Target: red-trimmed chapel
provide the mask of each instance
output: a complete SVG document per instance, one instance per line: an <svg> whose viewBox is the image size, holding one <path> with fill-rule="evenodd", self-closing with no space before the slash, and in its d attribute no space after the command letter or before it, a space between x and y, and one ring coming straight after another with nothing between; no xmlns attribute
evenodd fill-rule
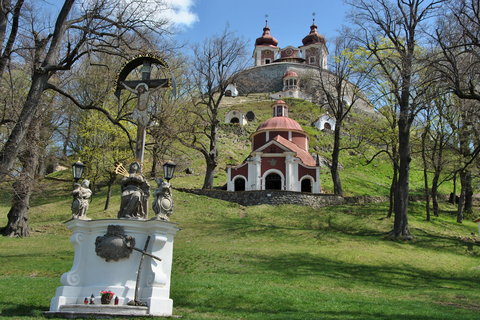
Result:
<svg viewBox="0 0 480 320"><path fill-rule="evenodd" d="M288 106L284 101L278 100L273 105L273 117L263 122L251 136L252 144L252 151L248 158L240 165L227 168L228 176L227 191L260 190L283 190L316 193L320 193L320 168L308 150L309 136L295 120L288 117Z"/></svg>

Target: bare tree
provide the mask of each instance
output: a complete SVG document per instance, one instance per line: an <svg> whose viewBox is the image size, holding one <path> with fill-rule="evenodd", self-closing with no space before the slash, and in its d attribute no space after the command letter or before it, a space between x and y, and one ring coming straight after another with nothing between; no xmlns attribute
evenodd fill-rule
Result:
<svg viewBox="0 0 480 320"><path fill-rule="evenodd" d="M463 211L472 212L472 177L470 165L480 153L480 145L473 135L475 130L474 124L480 117L478 106L480 99L480 31L480 2L476 0L452 0L449 4L442 19L438 20L435 39L440 51L435 57L434 64L444 80L446 87L461 99L471 101L460 101L457 107L459 111L459 118L457 132L460 149L460 153L463 157L462 166L458 171L462 188L458 205L457 216L457 222L461 223L463 219Z"/></svg>
<svg viewBox="0 0 480 320"><path fill-rule="evenodd" d="M193 87L192 92L191 107L187 108L188 114L184 116L185 122L183 129L178 136L182 144L201 153L205 159L206 171L202 189L209 189L213 187L214 172L218 164L218 130L220 122L219 115L222 100L226 89L228 85L235 82L234 75L245 68L245 42L226 29L221 35L207 39L200 45L195 46L193 50L194 56L192 63L191 79Z"/></svg>
<svg viewBox="0 0 480 320"><path fill-rule="evenodd" d="M353 15L354 21L359 27L357 39L361 42L380 68L385 70L385 74L393 88L392 92L399 107L398 126L399 156L398 181L394 196L394 208L395 216L393 229L390 237L397 239L411 239L408 223L408 209L409 173L411 157L410 132L412 123L421 105L418 99L422 94L415 89L424 90L425 86L417 82L419 73L423 67L419 60L419 43L421 39L420 29L425 26L426 21L445 0L353 0L348 2L353 6ZM389 59L388 65L381 53L386 50L392 50L395 54L395 60ZM393 74L389 68L392 64L396 68ZM388 40L386 47L384 39Z"/></svg>
<svg viewBox="0 0 480 320"><path fill-rule="evenodd" d="M444 14L438 21L435 37L436 43L439 47L440 53L436 58L436 67L441 73L444 79L448 81L449 86L456 95L462 99L470 99L480 101L480 88L479 84L480 78L480 2L477 0L453 0L449 2Z"/></svg>
<svg viewBox="0 0 480 320"><path fill-rule="evenodd" d="M12 55L14 48L15 41L17 38L21 10L25 0L17 0L14 6L12 6L11 0L4 0L0 2L0 79L1 79L6 66ZM9 19L11 19L11 23L9 23Z"/></svg>
<svg viewBox="0 0 480 320"><path fill-rule="evenodd" d="M329 69L331 72L320 70L317 76L310 79L309 91L316 90L312 92L312 96L320 96L320 104L328 110L335 120L334 135L334 141L332 153L332 161L330 169L334 188L334 193L341 196L343 193L339 171L339 159L342 148L341 142L341 138L343 127L343 122L347 117L354 106L367 103L362 92L365 88L366 80L368 72L358 72L352 59L354 47L354 43L352 38L346 36L351 32L348 30L344 30L342 35L337 38L335 42L335 55L332 61Z"/></svg>
<svg viewBox="0 0 480 320"><path fill-rule="evenodd" d="M32 57L32 72L30 89L20 115L3 148L0 153L0 179L4 178L9 172L13 165L33 117L38 107L38 102L45 90L56 87L51 80L62 71L68 70L80 60L96 51L117 55L123 55L122 48L130 48L131 44L138 44L140 41L132 41L133 37L142 40L142 50L150 46L148 34L154 34L159 35L165 31L167 21L163 19L157 19L158 15L157 11L162 9L162 2L158 0L154 6L146 6L144 1L133 0L120 3L108 0L88 1L80 2L74 10L74 0L65 0L56 20L53 30L49 34L36 29L37 25L32 21L29 25L31 29L31 50L26 51L24 55ZM30 39L25 39L26 43Z"/></svg>

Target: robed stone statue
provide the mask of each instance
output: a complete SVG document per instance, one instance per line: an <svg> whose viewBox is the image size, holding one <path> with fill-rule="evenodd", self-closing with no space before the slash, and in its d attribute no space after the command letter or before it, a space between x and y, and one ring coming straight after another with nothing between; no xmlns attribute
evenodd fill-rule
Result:
<svg viewBox="0 0 480 320"><path fill-rule="evenodd" d="M129 175L121 179L121 201L120 210L118 213L118 218L135 219L147 219L149 190L150 186L145 178L141 173L141 165L137 162L133 162L129 167Z"/></svg>

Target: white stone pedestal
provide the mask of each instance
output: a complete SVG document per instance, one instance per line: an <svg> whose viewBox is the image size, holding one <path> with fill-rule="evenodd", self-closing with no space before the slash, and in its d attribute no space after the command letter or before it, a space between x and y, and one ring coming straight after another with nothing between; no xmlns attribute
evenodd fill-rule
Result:
<svg viewBox="0 0 480 320"><path fill-rule="evenodd" d="M70 312L89 313L104 309L109 314L120 314L130 313L132 308L126 304L134 300L137 275L142 254L136 251L132 251L129 257L114 261L108 261L97 255L95 248L96 238L106 235L108 225L123 226L126 235L135 238L135 247L143 250L147 237L151 237L146 251L151 254L160 258L161 262L148 256L144 257L139 285L139 300L147 304L146 310L143 314L158 316L172 316L173 302L169 297L174 235L179 229L174 223L155 220L145 220L107 219L105 220L71 220L65 223L73 233L71 240L75 248L74 259L72 269L62 275L61 280L62 286L57 288L56 295L51 301L49 314ZM112 304L100 309L100 291L111 290L119 299L118 307ZM93 293L95 297L95 305L84 305L84 299L89 298Z"/></svg>

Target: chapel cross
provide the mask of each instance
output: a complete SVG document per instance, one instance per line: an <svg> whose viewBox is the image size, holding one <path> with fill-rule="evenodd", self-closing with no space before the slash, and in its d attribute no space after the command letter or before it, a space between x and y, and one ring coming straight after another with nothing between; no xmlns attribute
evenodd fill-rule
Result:
<svg viewBox="0 0 480 320"><path fill-rule="evenodd" d="M137 123L137 132L135 152L136 161L143 165L144 153L145 148L146 130L149 120L150 120L147 111L149 94L155 89L169 87L169 79L151 79L152 63L160 65L168 68L164 62L154 58L148 57L140 57L128 63L120 73L119 82L117 89L118 96L120 90L125 89L137 95L137 108L134 110L133 115ZM141 73L141 80L125 80L126 77L132 70L142 64Z"/></svg>

